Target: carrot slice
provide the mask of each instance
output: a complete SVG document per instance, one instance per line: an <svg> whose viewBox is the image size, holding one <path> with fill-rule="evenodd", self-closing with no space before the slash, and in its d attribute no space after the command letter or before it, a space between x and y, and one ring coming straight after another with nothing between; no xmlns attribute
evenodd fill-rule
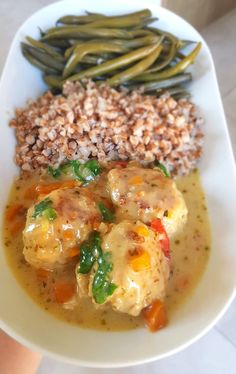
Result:
<svg viewBox="0 0 236 374"><path fill-rule="evenodd" d="M143 181L142 177L141 177L138 175L131 177L128 181L129 184L132 185L138 185L143 184L144 181Z"/></svg>
<svg viewBox="0 0 236 374"><path fill-rule="evenodd" d="M159 330L167 325L168 321L167 315L164 303L163 302L159 300L154 300L149 306L144 309L143 309L142 313L146 324L151 332L155 332Z"/></svg>
<svg viewBox="0 0 236 374"><path fill-rule="evenodd" d="M10 222L18 216L23 216L25 214L26 210L26 208L21 204L14 204L9 207L6 212L6 220Z"/></svg>
<svg viewBox="0 0 236 374"><path fill-rule="evenodd" d="M150 256L148 252L140 248L140 249L135 250L133 254L131 252L129 255L129 264L133 271L137 272L142 270L149 269L150 267Z"/></svg>
<svg viewBox="0 0 236 374"><path fill-rule="evenodd" d="M67 281L59 280L54 286L54 292L53 297L56 303L64 303L71 299L73 295L75 292L75 284L71 282Z"/></svg>
<svg viewBox="0 0 236 374"><path fill-rule="evenodd" d="M37 186L36 187L36 191L38 195L45 194L47 194L55 190L63 188L73 188L77 186L78 184L78 182L74 180L68 180L66 181L56 182L48 184L40 184Z"/></svg>
<svg viewBox="0 0 236 374"><path fill-rule="evenodd" d="M63 239L64 238L66 240L71 240L75 238L75 234L73 230L69 228L65 230L62 232Z"/></svg>
<svg viewBox="0 0 236 374"><path fill-rule="evenodd" d="M68 256L71 258L79 255L80 251L79 247L73 247L69 249Z"/></svg>

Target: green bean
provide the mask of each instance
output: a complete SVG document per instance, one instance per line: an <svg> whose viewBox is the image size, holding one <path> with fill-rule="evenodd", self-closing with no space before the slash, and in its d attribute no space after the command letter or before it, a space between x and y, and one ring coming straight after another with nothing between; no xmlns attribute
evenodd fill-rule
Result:
<svg viewBox="0 0 236 374"><path fill-rule="evenodd" d="M175 87L165 89L165 90L162 89L156 90L156 92L161 94L162 95L164 93L168 92L171 96L176 95L181 93L182 94L187 93L187 92L184 87L178 86L173 86Z"/></svg>
<svg viewBox="0 0 236 374"><path fill-rule="evenodd" d="M142 19L144 19L150 17L152 14L150 10L146 8L147 9L142 9L142 10L130 13L123 14L115 16L106 16L106 18L114 19L118 18L122 18L122 17L126 16L130 17L137 16ZM89 15L95 15L98 13L85 12Z"/></svg>
<svg viewBox="0 0 236 374"><path fill-rule="evenodd" d="M148 35L143 37L131 40L120 39L116 39L112 40L111 39L105 40L106 42L125 47L128 49L141 47L143 46L157 43L160 39L160 37L156 35ZM64 54L65 58L69 58L71 54L79 43L78 44L74 44L66 50ZM101 40L97 39L94 39L89 42L95 42L93 43L99 42L100 44ZM84 41L81 42L84 43Z"/></svg>
<svg viewBox="0 0 236 374"><path fill-rule="evenodd" d="M47 29L46 33L44 34L46 35L51 34L55 32L61 31L74 30L79 28L80 30L82 26L82 30L84 27L87 28L90 26L88 25L78 25L80 26L74 25L60 25L62 26L57 26Z"/></svg>
<svg viewBox="0 0 236 374"><path fill-rule="evenodd" d="M88 26L92 28L122 28L120 29L134 27L140 25L140 26L144 25L144 24L140 18L141 17L136 16L130 17L132 16L123 16L125 17L113 18L103 18L99 20L97 20L89 24Z"/></svg>
<svg viewBox="0 0 236 374"><path fill-rule="evenodd" d="M68 59L72 53L77 47L78 46L82 44L84 45L85 41L84 41L73 45L66 50L64 55L66 59ZM122 46L127 47L122 43L116 43L112 40L104 40L104 43L112 43L119 46ZM98 40L93 39L87 42L92 43L99 43L103 42L103 38L102 41L98 39ZM108 56L112 58L112 55L111 54ZM122 41L121 39L120 41ZM128 50L128 47L127 48ZM106 58L107 60L107 57Z"/></svg>
<svg viewBox="0 0 236 374"><path fill-rule="evenodd" d="M67 48L64 54L64 56L67 60L68 59L76 47L82 43L77 43L79 44L73 44L71 47Z"/></svg>
<svg viewBox="0 0 236 374"><path fill-rule="evenodd" d="M179 48L181 49L186 47L190 45L191 44L196 44L197 42L189 40L179 40Z"/></svg>
<svg viewBox="0 0 236 374"><path fill-rule="evenodd" d="M102 57L98 56L84 56L81 62L87 64L93 65L97 65L103 63L105 61Z"/></svg>
<svg viewBox="0 0 236 374"><path fill-rule="evenodd" d="M41 39L44 41L54 39L59 39L82 38L112 38L127 39L131 39L133 35L129 32L125 30L121 29L110 29L100 28L98 29L94 28L90 28L83 26L79 26L73 27L71 26L70 28L66 28L57 30L47 34Z"/></svg>
<svg viewBox="0 0 236 374"><path fill-rule="evenodd" d="M151 45L151 46L144 47L131 52L115 59L111 60L108 61L100 65L91 68L74 75L68 78L68 79L72 81L79 80L86 77L87 78L91 78L120 68L124 66L128 65L145 57L154 51L156 47L155 45Z"/></svg>
<svg viewBox="0 0 236 374"><path fill-rule="evenodd" d="M142 20L141 27L137 25L138 26L134 26L134 29L137 29L142 27L146 27L150 24L158 20L158 18L156 17L151 17L153 18L149 18Z"/></svg>
<svg viewBox="0 0 236 374"><path fill-rule="evenodd" d="M88 15L95 15L107 17L105 15L101 13L93 12L86 11L84 12Z"/></svg>
<svg viewBox="0 0 236 374"><path fill-rule="evenodd" d="M26 37L26 38L34 47L39 48L43 50L53 57L61 61L64 61L64 57L61 54L51 47L39 41L34 39L29 36Z"/></svg>
<svg viewBox="0 0 236 374"><path fill-rule="evenodd" d="M43 78L46 84L51 87L56 88L62 89L63 85L63 83L62 79L59 79L61 78L55 75L44 75Z"/></svg>
<svg viewBox="0 0 236 374"><path fill-rule="evenodd" d="M38 25L39 34L40 32L40 37L44 36L45 34L45 33Z"/></svg>
<svg viewBox="0 0 236 374"><path fill-rule="evenodd" d="M58 71L62 71L64 68L64 63L55 59L55 58L51 56L45 52L41 50L34 47L32 47L27 44L22 42L21 44L23 48L29 52L30 52L31 55L37 59L42 63L47 66L52 68Z"/></svg>
<svg viewBox="0 0 236 374"><path fill-rule="evenodd" d="M128 32L129 34L129 38L126 39L130 39L141 36L153 35L151 36L156 35L153 32L147 29L139 29L135 30L132 30Z"/></svg>
<svg viewBox="0 0 236 374"><path fill-rule="evenodd" d="M105 19L109 20L120 19L124 17L130 17L128 18L135 17L139 17L140 19L144 19L150 17L151 13L149 9L145 9L140 11L128 14L115 16L106 16L102 14L98 13L95 13L87 12L87 15L78 16L72 15L62 16L64 17L59 18L56 24L60 23L67 24L78 25L83 24L87 24L98 20L99 19Z"/></svg>
<svg viewBox="0 0 236 374"><path fill-rule="evenodd" d="M135 48L157 43L160 39L161 38L155 35L148 35L146 36L131 40L121 40L117 39L113 40L113 43L118 45L122 45L128 48Z"/></svg>
<svg viewBox="0 0 236 374"><path fill-rule="evenodd" d="M179 51L176 53L176 57L177 57L182 60L187 56L185 55Z"/></svg>
<svg viewBox="0 0 236 374"><path fill-rule="evenodd" d="M64 68L63 74L63 78L65 78L69 76L73 71L77 65L83 58L85 56L88 54L92 54L104 52L111 52L122 53L127 52L127 49L121 46L116 45L111 43L99 42L101 43L86 43L82 45L77 46L68 60Z"/></svg>
<svg viewBox="0 0 236 374"><path fill-rule="evenodd" d="M169 32L162 30L158 29L160 28L149 27L148 30L152 30L151 31L158 34L159 35L163 35L173 43L177 44L179 43L179 39L176 36Z"/></svg>
<svg viewBox="0 0 236 374"><path fill-rule="evenodd" d="M107 83L111 86L117 86L131 79L147 69L147 68L153 64L153 63L158 57L162 49L162 45L158 45L152 53L142 60L133 66L126 70L121 72L121 73L115 75L111 78L107 80Z"/></svg>
<svg viewBox="0 0 236 374"><path fill-rule="evenodd" d="M28 61L30 63L39 69L47 74L56 74L57 72L57 71L51 68L50 68L39 61L34 57L27 51L23 49L22 48L22 52L24 56Z"/></svg>
<svg viewBox="0 0 236 374"><path fill-rule="evenodd" d="M164 60L158 63L146 71L145 73L151 73L156 72L163 69L167 66L168 66L175 56L177 50L176 45L177 44L173 43L170 49L168 54L164 59Z"/></svg>
<svg viewBox="0 0 236 374"><path fill-rule="evenodd" d="M119 18L125 16L130 16L128 17L137 16L141 18L147 18L151 16L152 14L150 10L146 8L147 9L145 9L138 11L127 14L115 16L112 17L117 18Z"/></svg>
<svg viewBox="0 0 236 374"><path fill-rule="evenodd" d="M182 72L192 63L193 63L200 50L201 46L201 42L200 41L189 55L188 55L182 60L175 65L158 73L145 73L135 78L139 80L147 82L158 80L165 79L181 73Z"/></svg>
<svg viewBox="0 0 236 374"><path fill-rule="evenodd" d="M46 43L48 45L59 48L69 48L67 47L71 46L70 42L66 40L55 39L52 39L48 40L43 40L43 43ZM42 41L42 40L43 39L39 40Z"/></svg>
<svg viewBox="0 0 236 374"><path fill-rule="evenodd" d="M190 93L189 93L186 91L184 92L173 95L174 99L176 100L185 99L189 99L191 97Z"/></svg>
<svg viewBox="0 0 236 374"><path fill-rule="evenodd" d="M107 16L96 14L92 14L94 15L88 15L78 16L70 15L64 16L58 19L56 23L56 24L60 23L64 24L68 24L77 25L90 23L102 18L104 18Z"/></svg>
<svg viewBox="0 0 236 374"><path fill-rule="evenodd" d="M81 61L82 64L97 65L101 64L107 60L110 60L115 58L117 56L114 56L110 54L102 54L98 56L90 56L88 55L83 57L83 59Z"/></svg>
<svg viewBox="0 0 236 374"><path fill-rule="evenodd" d="M142 87L144 92L155 91L158 89L169 88L177 85L178 84L184 83L188 82L192 80L192 76L191 73L184 73L186 74L181 74L175 77L169 78L170 79L165 79L158 81L154 81L146 83L133 84L127 87L131 90L134 89L135 89L139 87Z"/></svg>

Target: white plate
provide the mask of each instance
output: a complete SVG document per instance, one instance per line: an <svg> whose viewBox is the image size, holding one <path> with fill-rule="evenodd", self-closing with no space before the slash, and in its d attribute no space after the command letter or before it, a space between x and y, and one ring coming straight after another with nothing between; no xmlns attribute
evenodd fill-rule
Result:
<svg viewBox="0 0 236 374"><path fill-rule="evenodd" d="M158 26L171 31L184 39L201 40L204 45L192 69L194 78L191 88L193 99L200 108L205 121L204 131L205 137L204 154L200 164L201 175L207 199L212 230L212 250L206 272L192 297L175 313L168 327L155 334L150 333L144 329L118 333L92 331L69 325L54 318L35 304L18 284L6 263L3 250L0 251L0 314L2 322L1 327L12 336L27 346L66 361L92 367L111 367L126 366L146 362L173 354L196 340L212 327L228 307L234 296L236 280L236 182L234 162L211 54L205 42L197 31L184 20L167 10L158 7L154 1L137 0L133 2L122 0L110 3L105 0L94 0L84 7L78 0L67 0L50 5L31 16L19 29L12 44L4 69L0 86L0 178L1 182L0 199L0 219L2 224L3 211L13 178L18 173L13 161L15 141L13 131L7 125L17 106L24 106L29 98L35 99L45 88L38 70L31 66L22 56L20 50L20 42L28 35L39 37L38 25L44 30L53 25L57 18L65 14L82 13L86 10L111 14L125 13L148 7L160 19Z"/></svg>

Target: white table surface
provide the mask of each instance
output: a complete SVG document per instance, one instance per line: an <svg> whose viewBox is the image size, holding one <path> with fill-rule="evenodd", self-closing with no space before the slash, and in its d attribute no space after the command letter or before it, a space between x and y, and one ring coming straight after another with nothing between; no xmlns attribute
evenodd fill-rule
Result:
<svg viewBox="0 0 236 374"><path fill-rule="evenodd" d="M131 368L106 370L98 369L87 369L76 366L65 364L44 356L36 374L108 374L112 373L117 374L153 374L151 373L166 374L172 373L179 374L221 374L224 372L227 374L236 374L236 299L232 304L228 311L218 324L200 340L185 350L169 358L165 359L149 364ZM235 9L203 30L202 33L209 45L212 52L215 63L222 97L230 133L235 156L236 156L236 70L235 66L236 48L236 7ZM24 20L34 12L43 6L55 2L52 0L0 0L0 72L1 72L11 41L17 29Z"/></svg>

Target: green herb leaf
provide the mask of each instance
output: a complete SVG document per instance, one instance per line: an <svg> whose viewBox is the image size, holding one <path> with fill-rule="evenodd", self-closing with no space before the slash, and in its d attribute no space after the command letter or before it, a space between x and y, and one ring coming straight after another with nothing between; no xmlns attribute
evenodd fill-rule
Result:
<svg viewBox="0 0 236 374"><path fill-rule="evenodd" d="M43 213L43 214L47 219L51 221L57 218L57 214L55 210L56 209L54 209L50 207L46 209Z"/></svg>
<svg viewBox="0 0 236 374"><path fill-rule="evenodd" d="M96 176L100 174L102 170L99 164L96 160L90 160L83 164L82 164L77 160L71 160L55 169L51 167L48 167L48 172L56 179L60 177L62 173L66 174L72 170L73 175L74 173L74 178L84 183L94 180Z"/></svg>
<svg viewBox="0 0 236 374"><path fill-rule="evenodd" d="M83 242L80 248L80 263L77 269L78 273L86 274L90 272L95 263L97 264L97 269L94 276L93 280L92 289L93 296L96 303L101 304L105 302L108 296L111 296L117 287L114 283L110 282L108 278L109 272L111 272L113 266L110 261L111 253L109 252L103 253L101 246L101 238L99 232L93 231L87 240Z"/></svg>
<svg viewBox="0 0 236 374"><path fill-rule="evenodd" d="M88 240L85 241L81 244L80 249L80 262L79 266L77 270L78 273L86 274L91 270L94 263L97 257L101 247L101 241L99 233L95 231L93 231L89 236Z"/></svg>
<svg viewBox="0 0 236 374"><path fill-rule="evenodd" d="M61 171L60 167L55 169L50 166L48 168L48 172L53 178L58 179L61 175Z"/></svg>
<svg viewBox="0 0 236 374"><path fill-rule="evenodd" d="M101 202L100 201L97 205L101 214L103 221L110 222L114 222L114 213L110 210Z"/></svg>
<svg viewBox="0 0 236 374"><path fill-rule="evenodd" d="M94 276L92 287L93 297L94 295L95 302L99 304L103 304L106 300L108 296L111 296L117 287L114 283L109 281L108 278L108 273L111 272L113 266L112 265L110 261L111 252L106 252L108 253L101 253L97 261L98 263L98 268Z"/></svg>
<svg viewBox="0 0 236 374"><path fill-rule="evenodd" d="M82 175L80 170L81 164L78 160L71 160L70 163L71 166L75 177L75 179L79 180L83 182L84 182L84 177Z"/></svg>
<svg viewBox="0 0 236 374"><path fill-rule="evenodd" d="M166 177L170 177L170 174L166 167L163 165L165 164L163 164L157 160L154 162L154 165L159 168Z"/></svg>
<svg viewBox="0 0 236 374"><path fill-rule="evenodd" d="M102 169L98 162L96 161L98 160L91 160L87 161L84 165L85 167L86 168L92 172L94 176L96 176L100 174L102 170Z"/></svg>
<svg viewBox="0 0 236 374"><path fill-rule="evenodd" d="M47 209L51 207L52 203L52 200L48 198L47 198L43 200L39 203L35 205L34 212L32 216L34 218L36 218L42 216L43 212Z"/></svg>

